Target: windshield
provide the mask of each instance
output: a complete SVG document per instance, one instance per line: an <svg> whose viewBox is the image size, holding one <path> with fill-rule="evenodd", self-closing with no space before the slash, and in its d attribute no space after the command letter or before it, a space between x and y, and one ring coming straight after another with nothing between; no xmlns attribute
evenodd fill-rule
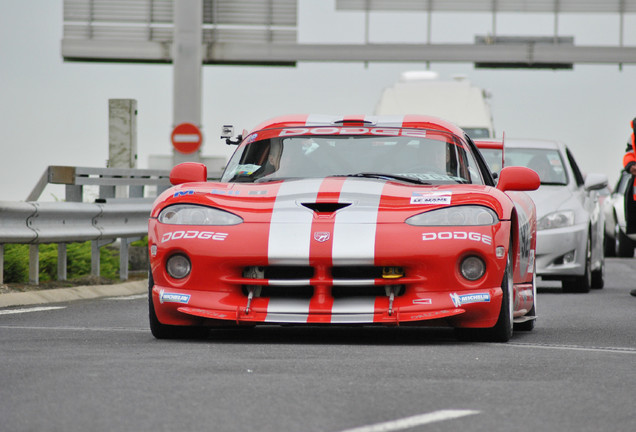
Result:
<svg viewBox="0 0 636 432"><path fill-rule="evenodd" d="M552 185L566 185L568 181L566 172L564 168L563 161L557 149L512 148L505 148L505 166L524 166L534 170L540 176L541 184Z"/></svg>
<svg viewBox="0 0 636 432"><path fill-rule="evenodd" d="M231 158L222 178L226 182L254 182L271 181L288 178L301 178L339 176L362 176L390 178L428 184L483 183L483 179L473 156L456 136L437 132L428 134L422 130L412 132L413 136L344 135L330 136L303 135L299 136L274 137L242 145Z"/></svg>
<svg viewBox="0 0 636 432"><path fill-rule="evenodd" d="M461 128L466 132L467 135L473 139L479 139L486 138L490 137L490 132L487 128L469 127L465 127Z"/></svg>
<svg viewBox="0 0 636 432"><path fill-rule="evenodd" d="M481 148L479 149L491 172L497 174L501 171L502 167L502 150L498 149Z"/></svg>

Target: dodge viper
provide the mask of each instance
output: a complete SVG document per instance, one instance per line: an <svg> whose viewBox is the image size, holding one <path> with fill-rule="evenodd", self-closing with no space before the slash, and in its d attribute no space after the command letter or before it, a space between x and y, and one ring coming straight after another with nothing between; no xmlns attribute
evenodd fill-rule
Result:
<svg viewBox="0 0 636 432"><path fill-rule="evenodd" d="M539 175L525 167L504 167L496 184L482 156L465 132L450 122L427 116L354 116L294 115L273 118L238 136L224 136L228 144L238 145L219 180L208 182L206 165L190 161L174 166L169 177L173 186L155 200L149 220L149 316L151 332L157 338L205 337L210 328L229 326L281 325L313 325L452 326L461 340L508 341L514 330L532 330L536 316L535 257L536 215L533 201L523 192L539 187Z"/></svg>

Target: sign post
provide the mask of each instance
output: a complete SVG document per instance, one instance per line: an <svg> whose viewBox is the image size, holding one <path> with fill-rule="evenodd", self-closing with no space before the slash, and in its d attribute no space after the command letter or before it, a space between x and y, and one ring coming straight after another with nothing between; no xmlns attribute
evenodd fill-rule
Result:
<svg viewBox="0 0 636 432"><path fill-rule="evenodd" d="M173 166L183 162L201 162L200 148L201 142L201 134L197 125L201 125L202 113L202 35L203 7L202 0L180 0L173 3L174 12L173 53L173 121L174 131L172 135L173 149ZM175 138L184 140L175 144ZM197 134L199 137L198 141L194 138ZM180 150L180 146L184 151Z"/></svg>

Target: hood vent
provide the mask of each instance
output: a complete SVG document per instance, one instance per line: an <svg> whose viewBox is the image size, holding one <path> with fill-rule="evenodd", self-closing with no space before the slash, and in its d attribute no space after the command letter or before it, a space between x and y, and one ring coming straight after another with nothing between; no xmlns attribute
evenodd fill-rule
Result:
<svg viewBox="0 0 636 432"><path fill-rule="evenodd" d="M317 213L333 213L343 208L347 207L351 205L351 203L340 203L336 202L330 203L331 202L319 203L310 202L308 203L300 203L305 207Z"/></svg>

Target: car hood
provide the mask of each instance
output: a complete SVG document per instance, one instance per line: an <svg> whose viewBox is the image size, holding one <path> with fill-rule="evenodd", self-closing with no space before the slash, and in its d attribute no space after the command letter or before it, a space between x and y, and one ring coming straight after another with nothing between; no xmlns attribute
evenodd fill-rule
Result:
<svg viewBox="0 0 636 432"><path fill-rule="evenodd" d="M511 201L502 192L492 187L480 185L419 185L385 180L336 177L325 178L289 180L263 183L188 183L174 187L163 193L155 203L152 216L156 217L161 209L168 205L187 202L221 208L239 215L247 222L271 222L273 212L277 222L288 223L296 221L301 214L312 214L316 217L330 217L336 214L346 214L352 222L370 220L369 215L375 214L379 217L372 223L393 222L402 222L408 217L422 212L452 205L478 204L490 207L503 219L508 219Z"/></svg>
<svg viewBox="0 0 636 432"><path fill-rule="evenodd" d="M542 185L538 190L526 192L533 200L535 204L537 213L537 219L555 211L569 209L576 209L577 202L571 190L566 186L560 186Z"/></svg>

